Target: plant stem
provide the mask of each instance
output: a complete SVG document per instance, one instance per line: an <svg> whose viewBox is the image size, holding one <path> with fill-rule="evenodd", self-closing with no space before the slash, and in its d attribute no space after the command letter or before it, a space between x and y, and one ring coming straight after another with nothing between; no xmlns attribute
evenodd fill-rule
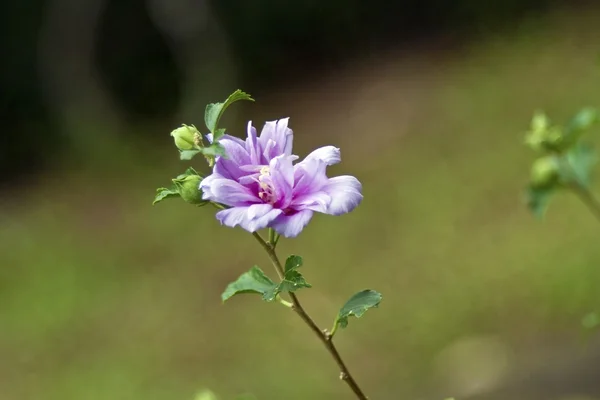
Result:
<svg viewBox="0 0 600 400"><path fill-rule="evenodd" d="M576 183L570 185L571 189L588 208L598 221L600 221L600 202L588 189L581 185Z"/></svg>
<svg viewBox="0 0 600 400"><path fill-rule="evenodd" d="M359 400L369 400L363 392L351 374L340 355L332 340L333 336L326 330L321 330L306 312L295 294L290 291L289 295L292 301L292 308L308 326L322 342L340 369L340 379L344 381L350 388ZM261 245L267 253L280 278L282 279L284 272L283 268L276 253L273 245L265 241L258 233L254 232L253 235Z"/></svg>

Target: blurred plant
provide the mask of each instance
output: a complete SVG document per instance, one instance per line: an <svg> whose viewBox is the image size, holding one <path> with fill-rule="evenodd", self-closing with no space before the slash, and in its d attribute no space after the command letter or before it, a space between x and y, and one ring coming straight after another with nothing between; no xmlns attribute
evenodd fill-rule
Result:
<svg viewBox="0 0 600 400"><path fill-rule="evenodd" d="M295 292L302 288L312 288L298 269L304 264L301 256L291 255L282 263L275 249L281 237L293 238L300 234L315 212L337 215L349 213L363 200L361 183L353 176L326 177L326 167L341 162L340 149L328 145L315 150L303 160L294 164L298 157L292 154L293 132L288 127L288 118L267 122L259 136L250 121L245 141L225 133L218 123L226 109L235 102L242 100L254 101L247 93L237 90L222 103L208 104L205 113L205 124L210 133L203 137L195 126L184 125L171 133L182 160L191 160L196 154L203 154L212 170L211 175L203 176L191 167L174 179L172 188L158 188L153 205L170 197L181 197L185 202L198 206L210 204L217 208L216 218L224 225L231 227L239 226L251 233L267 254L278 277L274 281L255 265L229 285L222 294L223 302L239 294L258 294L266 302L276 302L293 310L320 340L340 369L340 379L348 385L358 399L367 399L340 355L332 339L339 329L347 327L349 316L361 317L367 310L378 306L382 299L382 294L370 289L358 291L341 307L329 330L319 328L303 307ZM267 238L260 234L260 230L267 230ZM203 395L208 399L214 398L213 393Z"/></svg>
<svg viewBox="0 0 600 400"><path fill-rule="evenodd" d="M535 113L525 139L526 144L540 155L532 165L530 181L527 191L527 202L530 209L536 217L543 217L548 207L549 201L556 192L567 190L577 195L600 222L600 203L590 190L590 177L592 168L596 161L596 155L590 145L581 141L581 137L595 123L599 120L598 111L592 108L584 108L579 112L564 126L553 125L545 114L539 111Z"/></svg>

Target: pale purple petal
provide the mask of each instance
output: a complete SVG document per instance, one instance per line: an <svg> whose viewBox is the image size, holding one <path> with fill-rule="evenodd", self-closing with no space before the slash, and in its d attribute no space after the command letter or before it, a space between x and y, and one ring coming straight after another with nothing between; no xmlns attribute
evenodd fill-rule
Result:
<svg viewBox="0 0 600 400"><path fill-rule="evenodd" d="M250 220L248 225L244 228L251 232L254 232L261 229L266 228L269 224L284 212L280 209L276 209L271 207L268 211L263 214L256 214L251 219L252 207L259 206L263 206L262 204L260 205L254 205L249 207L249 216ZM264 212L265 208L264 208L259 211Z"/></svg>
<svg viewBox="0 0 600 400"><path fill-rule="evenodd" d="M298 236L303 229L308 223L312 217L314 211L308 210L303 210L291 215L281 215L273 221L271 222L270 227L282 236L290 238Z"/></svg>
<svg viewBox="0 0 600 400"><path fill-rule="evenodd" d="M270 178L273 184L274 190L277 200L275 204L276 207L284 209L291 203L293 194L294 170L292 162L295 157L293 156L288 156L282 155L271 160L269 168L270 170Z"/></svg>
<svg viewBox="0 0 600 400"><path fill-rule="evenodd" d="M358 179L352 176L337 176L339 177L330 178L322 190L331 196L331 203L330 203L326 213L333 215L340 215L351 211L360 204L363 198L362 192L362 186Z"/></svg>
<svg viewBox="0 0 600 400"><path fill-rule="evenodd" d="M316 158L312 158L310 159L306 159L294 166L294 192L296 195L300 195L308 193L313 193L320 190L328 181L326 174L326 168L327 166L323 161Z"/></svg>
<svg viewBox="0 0 600 400"><path fill-rule="evenodd" d="M247 130L246 148L248 151L250 156L250 160L251 164L255 164L256 165L261 163L260 154L260 147L257 138L257 134L256 130L252 125L252 121L248 121Z"/></svg>
<svg viewBox="0 0 600 400"><path fill-rule="evenodd" d="M340 149L333 146L325 146L315 150L308 155L304 160L312 159L316 159L321 160L328 166L336 164L341 162L341 154Z"/></svg>
<svg viewBox="0 0 600 400"><path fill-rule="evenodd" d="M239 225L244 229L250 232L254 232L267 226L282 213L282 211L271 207L267 209L264 204L243 207L236 207L220 211L215 215L221 224L231 227Z"/></svg>
<svg viewBox="0 0 600 400"><path fill-rule="evenodd" d="M230 206L234 207L247 206L255 203L259 203L260 199L251 190L235 181L228 179L216 179L210 183L209 191L211 194L210 200Z"/></svg>
<svg viewBox="0 0 600 400"><path fill-rule="evenodd" d="M317 212L326 213L331 202L331 197L324 192L316 192L302 195L294 198L290 207L296 210L301 210L308 209Z"/></svg>
<svg viewBox="0 0 600 400"><path fill-rule="evenodd" d="M293 143L293 132L288 126L289 118L284 118L279 120L266 122L258 140L260 145L263 150L263 155L267 162L280 154L291 155Z"/></svg>
<svg viewBox="0 0 600 400"><path fill-rule="evenodd" d="M220 179L224 179L223 177L218 174L214 173L206 177L200 182L199 187L203 194L202 198L205 200L209 200L214 198L214 194L211 189L211 188L215 181Z"/></svg>

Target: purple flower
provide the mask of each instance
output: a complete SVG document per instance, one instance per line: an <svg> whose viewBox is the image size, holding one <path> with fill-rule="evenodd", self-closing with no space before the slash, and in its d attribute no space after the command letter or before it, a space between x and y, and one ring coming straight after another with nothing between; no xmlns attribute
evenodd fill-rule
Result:
<svg viewBox="0 0 600 400"><path fill-rule="evenodd" d="M227 158L221 157L217 159L212 174L206 177L200 184L200 188L203 192L203 199L213 201L231 207L216 214L217 219L223 224L232 227L239 225L246 230L252 232L269 227L285 237L296 237L308 223L316 211L336 216L352 211L362 200L362 186L354 176L340 176L329 179L326 175L326 167L341 162L339 149L332 146L322 147L312 152L301 162L294 164L298 157L291 154L293 133L287 126L288 118L277 121L267 122L259 138L256 137L256 130L248 123L248 137L245 141L226 135L219 141L226 148Z"/></svg>

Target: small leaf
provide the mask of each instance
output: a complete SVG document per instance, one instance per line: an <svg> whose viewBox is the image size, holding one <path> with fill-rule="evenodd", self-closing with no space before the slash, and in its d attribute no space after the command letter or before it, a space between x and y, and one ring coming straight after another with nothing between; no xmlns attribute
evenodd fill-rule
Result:
<svg viewBox="0 0 600 400"><path fill-rule="evenodd" d="M348 324L348 317L353 316L357 318L361 317L366 311L372 308L378 307L382 299L382 295L380 293L373 290L363 290L351 297L341 309L336 319L336 326L338 325L344 329Z"/></svg>
<svg viewBox="0 0 600 400"><path fill-rule="evenodd" d="M218 125L219 121L227 107L237 101L244 100L254 101L250 95L238 89L234 92L222 103L212 103L208 105L205 110L205 123L210 132L215 134L214 140L218 140L217 133Z"/></svg>
<svg viewBox="0 0 600 400"><path fill-rule="evenodd" d="M157 188L157 193L153 202L152 205L154 205L159 202L171 197L180 197L179 192L173 189L163 188Z"/></svg>
<svg viewBox="0 0 600 400"><path fill-rule="evenodd" d="M276 296L271 299L271 293L276 289L277 285L267 276L264 273L259 267L255 266L248 271L244 273L235 281L229 284L221 296L223 302L238 294L247 293L252 293L261 294L265 300L270 301Z"/></svg>
<svg viewBox="0 0 600 400"><path fill-rule="evenodd" d="M591 171L597 160L594 150L589 146L583 143L578 143L567 153L566 157L568 164L569 170L568 172L570 179L575 181L580 185L586 188L589 187Z"/></svg>
<svg viewBox="0 0 600 400"><path fill-rule="evenodd" d="M551 197L557 188L553 187L536 187L531 185L527 188L526 195L526 202L528 207L534 216L539 219L543 218L548 207Z"/></svg>
<svg viewBox="0 0 600 400"><path fill-rule="evenodd" d="M225 150L224 146L219 143L214 143L200 150L206 157L226 156Z"/></svg>
<svg viewBox="0 0 600 400"><path fill-rule="evenodd" d="M598 112L595 108L588 107L579 111L567 124L565 128L565 133L568 135L578 135L583 132L587 130L595 123L599 120Z"/></svg>
<svg viewBox="0 0 600 400"><path fill-rule="evenodd" d="M224 136L226 130L223 128L217 128L213 133L213 142L215 142L216 143L220 138Z"/></svg>
<svg viewBox="0 0 600 400"><path fill-rule="evenodd" d="M297 268L301 267L303 263L302 257L293 255L288 257L285 264L284 275L284 279L280 283L277 288L277 293L282 292L294 292L301 288L311 288L312 286L307 282L300 272L297 271Z"/></svg>
<svg viewBox="0 0 600 400"><path fill-rule="evenodd" d="M177 176L175 179L179 180L191 175L195 175L202 176L192 167L188 167L184 173Z"/></svg>
<svg viewBox="0 0 600 400"><path fill-rule="evenodd" d="M289 271L294 270L302 266L303 265L303 261L302 257L294 255L292 255L287 258L285 265L285 274Z"/></svg>
<svg viewBox="0 0 600 400"><path fill-rule="evenodd" d="M196 149L192 150L181 150L180 153L180 160L190 160L196 155L203 152L201 151L204 149Z"/></svg>

